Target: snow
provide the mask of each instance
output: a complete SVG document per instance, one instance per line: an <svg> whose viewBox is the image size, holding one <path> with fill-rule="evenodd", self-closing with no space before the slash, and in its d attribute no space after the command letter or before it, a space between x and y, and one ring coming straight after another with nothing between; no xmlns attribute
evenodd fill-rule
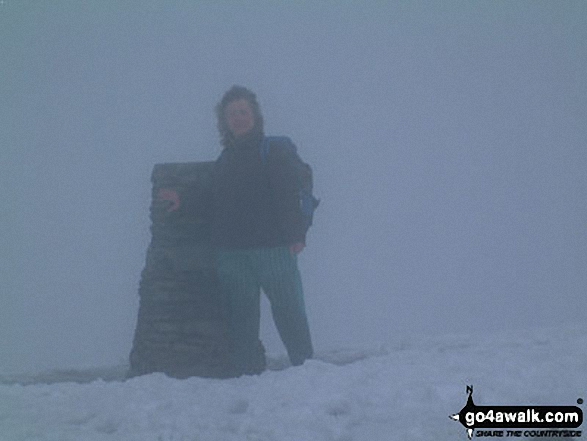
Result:
<svg viewBox="0 0 587 441"><path fill-rule="evenodd" d="M491 405L576 405L578 398L585 398L587 363L587 328L583 325L563 325L552 328L480 335L410 336L393 341L380 348L355 348L321 353L300 367L283 367L283 357L271 357L271 369L260 375L224 380L196 378L177 380L161 374L152 374L127 380L115 379L122 367L82 372L65 372L27 377L0 377L0 440L5 441L35 440L52 441L194 441L269 440L292 441L465 440L466 434L463 426L448 417L463 407L466 401L466 385L474 385L475 403Z"/></svg>

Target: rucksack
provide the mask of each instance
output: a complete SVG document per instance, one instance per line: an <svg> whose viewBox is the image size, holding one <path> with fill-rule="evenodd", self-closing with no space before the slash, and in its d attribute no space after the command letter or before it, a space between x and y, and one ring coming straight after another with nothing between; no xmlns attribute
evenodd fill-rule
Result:
<svg viewBox="0 0 587 441"><path fill-rule="evenodd" d="M271 148L279 148L284 149L289 153L288 156L291 160L297 176L297 184L299 191L299 195L300 207L304 223L304 232L306 232L312 224L313 220L313 215L320 202L313 194L313 181L312 170L310 166L301 160L299 156L295 145L289 137L275 136L266 136L261 143L260 150L262 163L265 164L267 160L267 156Z"/></svg>

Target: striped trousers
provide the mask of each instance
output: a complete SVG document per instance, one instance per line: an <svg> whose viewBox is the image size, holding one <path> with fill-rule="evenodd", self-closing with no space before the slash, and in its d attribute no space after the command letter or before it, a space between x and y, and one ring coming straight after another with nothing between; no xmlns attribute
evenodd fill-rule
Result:
<svg viewBox="0 0 587 441"><path fill-rule="evenodd" d="M254 373L258 364L260 321L260 294L261 288L269 299L274 322L292 364L298 366L313 355L313 350L305 308L301 279L297 263L297 256L292 254L288 247L241 249L231 250L219 250L217 256L217 265L220 282L228 302L229 322L232 345L232 360L236 370L241 373Z"/></svg>

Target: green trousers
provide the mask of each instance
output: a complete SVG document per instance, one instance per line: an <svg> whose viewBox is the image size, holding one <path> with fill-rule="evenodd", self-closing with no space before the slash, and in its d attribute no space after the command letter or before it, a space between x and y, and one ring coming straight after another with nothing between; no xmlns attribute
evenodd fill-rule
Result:
<svg viewBox="0 0 587 441"><path fill-rule="evenodd" d="M266 294L270 302L273 317L277 330L286 349L292 365L300 365L307 359L312 357L313 351L305 307L301 279L297 264L297 257L291 253L288 247L234 250L222 250L217 253L218 272L222 288L228 301L229 325L233 347L232 353L233 363L239 373L253 373L258 365L258 358L260 323L260 289Z"/></svg>

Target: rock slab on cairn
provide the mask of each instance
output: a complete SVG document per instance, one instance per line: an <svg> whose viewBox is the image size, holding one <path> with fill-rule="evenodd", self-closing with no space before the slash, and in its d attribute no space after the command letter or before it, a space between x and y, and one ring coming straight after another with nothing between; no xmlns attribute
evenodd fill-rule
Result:
<svg viewBox="0 0 587 441"><path fill-rule="evenodd" d="M195 163L157 164L152 172L151 241L147 251L146 264L141 276L139 291L140 302L136 329L130 359L129 377L158 371L179 379L194 376L222 378L232 376L228 360L229 346L226 316L226 303L222 296L215 268L214 252L210 242L209 205L213 162ZM173 189L180 195L181 207L176 211L168 211L170 203L158 201L156 196L162 188Z"/></svg>

